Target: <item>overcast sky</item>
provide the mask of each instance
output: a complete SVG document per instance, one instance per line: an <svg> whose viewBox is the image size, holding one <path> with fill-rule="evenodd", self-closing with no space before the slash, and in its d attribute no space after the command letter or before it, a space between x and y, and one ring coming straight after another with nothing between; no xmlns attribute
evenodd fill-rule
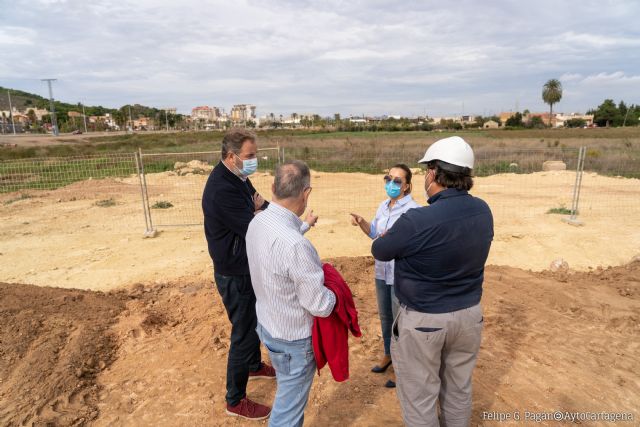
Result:
<svg viewBox="0 0 640 427"><path fill-rule="evenodd" d="M601 103L606 98L640 104L640 1L437 1L370 0L366 1L244 0L225 1L183 0L167 2L156 0L0 0L0 85L47 95L47 89L41 78L55 78L54 98L67 102L116 107L132 102L159 107L174 106L186 114L196 105L218 106L228 111L236 102L257 104L258 115L300 113L356 115L421 115L490 114L512 110L547 111L541 97L542 85L550 78L559 78L564 86L563 99L553 110L568 112L584 111Z"/></svg>

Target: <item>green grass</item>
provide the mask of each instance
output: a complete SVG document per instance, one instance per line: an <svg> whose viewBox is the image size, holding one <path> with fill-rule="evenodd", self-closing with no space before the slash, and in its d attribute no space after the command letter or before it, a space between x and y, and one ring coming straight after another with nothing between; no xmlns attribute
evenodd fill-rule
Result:
<svg viewBox="0 0 640 427"><path fill-rule="evenodd" d="M549 214L553 214L570 215L572 214L572 211L563 206L563 207L554 208L550 209L545 213Z"/></svg>
<svg viewBox="0 0 640 427"><path fill-rule="evenodd" d="M67 158L35 159L23 161L17 161L0 162L0 192L11 192L29 189L40 190L51 190L65 186L75 182L90 179L101 179L111 177L126 177L136 172L135 163L133 155L120 155L116 156L105 156L82 158Z"/></svg>
<svg viewBox="0 0 640 427"><path fill-rule="evenodd" d="M568 170L575 170L578 146L586 144L589 148L584 171L606 175L640 179L640 128L619 128L615 129L558 129L499 131L464 130L457 132L416 131L400 132L327 132L300 130L274 130L258 132L259 148L284 146L286 160L299 159L307 162L312 169L325 172L359 172L377 174L399 162L405 163L411 167L418 167L417 161L433 141L455 134L461 135L473 144L476 157L475 176L487 176L500 173L528 173L540 171L544 160L564 160ZM137 173L134 152L141 148L144 154L144 171L150 173L172 171L176 161L202 160L211 165L217 163L220 154L196 155L181 155L187 152L210 152L219 150L223 132L207 132L155 133L143 133L94 137L65 145L43 145L35 147L0 148L0 193L30 190L51 190L91 178L127 177ZM272 171L276 163L275 153L267 153L269 160L259 162L260 171ZM152 153L175 153L175 156L153 156Z"/></svg>
<svg viewBox="0 0 640 427"><path fill-rule="evenodd" d="M114 199L112 198L108 198L110 199L106 199L100 200L95 202L95 205L99 207L111 207L116 205L116 203Z"/></svg>
<svg viewBox="0 0 640 427"><path fill-rule="evenodd" d="M158 201L152 205L152 208L157 209L167 209L173 207L173 205L171 202L167 201Z"/></svg>
<svg viewBox="0 0 640 427"><path fill-rule="evenodd" d="M4 205L9 205L15 202L32 198L33 196L30 195L25 193L21 193L19 196L11 199L9 199L3 202Z"/></svg>
<svg viewBox="0 0 640 427"><path fill-rule="evenodd" d="M300 139L312 140L317 139L340 138L373 139L392 139L416 138L436 135L440 138L445 138L450 136L463 134L468 135L485 136L485 132L478 130L444 131L421 131L417 130L415 131L339 131L335 132L321 131L297 131L288 136L294 136ZM274 133L270 137L277 137L278 133Z"/></svg>

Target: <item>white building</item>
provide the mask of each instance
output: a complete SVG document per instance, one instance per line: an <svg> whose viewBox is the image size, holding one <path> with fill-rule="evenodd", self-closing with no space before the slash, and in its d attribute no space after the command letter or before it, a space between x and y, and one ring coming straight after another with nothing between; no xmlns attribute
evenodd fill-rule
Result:
<svg viewBox="0 0 640 427"><path fill-rule="evenodd" d="M237 104L232 107L231 113L231 120L234 122L245 122L250 120L252 121L256 121L256 106L249 104Z"/></svg>
<svg viewBox="0 0 640 427"><path fill-rule="evenodd" d="M207 122L215 121L220 116L220 112L219 108L215 107L203 106L199 106L192 109L191 119L196 120L203 120Z"/></svg>
<svg viewBox="0 0 640 427"><path fill-rule="evenodd" d="M581 119L585 121L585 125L588 126L594 125L593 124L594 115L585 115L574 113L567 115L560 113L556 113L554 119L555 127L565 127L567 121L574 119Z"/></svg>

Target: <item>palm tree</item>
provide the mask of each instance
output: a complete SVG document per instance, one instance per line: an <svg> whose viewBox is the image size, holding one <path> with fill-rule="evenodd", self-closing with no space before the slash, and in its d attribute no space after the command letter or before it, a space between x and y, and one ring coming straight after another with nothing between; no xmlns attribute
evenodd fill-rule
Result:
<svg viewBox="0 0 640 427"><path fill-rule="evenodd" d="M550 105L549 126L552 127L552 118L553 104L557 103L561 100L562 96L562 85L560 81L556 79L550 79L544 84L542 94L542 98L544 102Z"/></svg>

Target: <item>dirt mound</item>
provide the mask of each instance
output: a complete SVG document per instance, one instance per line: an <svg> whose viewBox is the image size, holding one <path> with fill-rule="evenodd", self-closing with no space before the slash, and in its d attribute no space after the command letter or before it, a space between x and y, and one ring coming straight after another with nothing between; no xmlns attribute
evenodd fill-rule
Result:
<svg viewBox="0 0 640 427"><path fill-rule="evenodd" d="M73 425L90 424L94 426L131 425L141 426L252 425L224 416L225 372L230 326L209 272L172 281L140 284L109 294L18 285L0 286L0 319L6 326L0 336L0 425ZM499 425L482 418L488 412L510 413L568 411L635 413L640 395L640 356L637 350L637 337L640 330L640 261L625 266L584 272L531 272L509 267L487 267L483 300L485 323L482 345L475 374L472 425ZM395 391L382 387L392 373L373 374L369 371L381 355L382 344L373 279L372 257L330 259L347 281L353 291L363 335L361 339L350 339L350 381L336 384L326 368L315 378L305 416L306 425L395 426L403 425ZM260 402L271 403L275 393L274 381L250 381L247 395Z"/></svg>
<svg viewBox="0 0 640 427"><path fill-rule="evenodd" d="M99 389L96 383L97 374L114 361L117 342L109 329L125 306L121 297L98 292L37 287L38 286L0 283L0 409L0 425L58 426L81 425L97 417L97 396Z"/></svg>

